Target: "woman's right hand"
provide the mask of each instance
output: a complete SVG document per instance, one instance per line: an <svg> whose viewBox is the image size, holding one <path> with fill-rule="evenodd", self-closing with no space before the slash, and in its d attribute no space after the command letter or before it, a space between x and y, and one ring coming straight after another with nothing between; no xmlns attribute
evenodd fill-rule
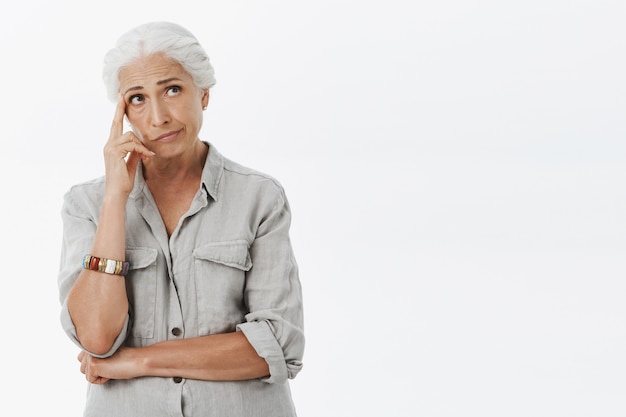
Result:
<svg viewBox="0 0 626 417"><path fill-rule="evenodd" d="M106 181L106 193L110 195L122 195L127 198L133 188L136 169L140 159L146 159L155 155L153 152L146 148L137 136L131 131L123 133L123 124L126 107L126 102L121 94L116 107L114 118L111 127L110 136L104 148L105 169Z"/></svg>

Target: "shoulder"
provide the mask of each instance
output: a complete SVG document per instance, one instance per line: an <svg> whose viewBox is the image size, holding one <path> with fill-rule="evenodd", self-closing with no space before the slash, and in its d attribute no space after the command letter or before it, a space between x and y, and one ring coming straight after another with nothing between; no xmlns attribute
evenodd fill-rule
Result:
<svg viewBox="0 0 626 417"><path fill-rule="evenodd" d="M64 201L66 205L77 207L99 207L104 194L105 178L104 176L75 184L67 190L64 196Z"/></svg>
<svg viewBox="0 0 626 417"><path fill-rule="evenodd" d="M286 219L289 223L290 213L290 205L282 184L273 176L225 158L224 157L223 177L221 195L224 199L225 204L235 204L238 210L242 210L251 214L259 225L268 219Z"/></svg>
<svg viewBox="0 0 626 417"><path fill-rule="evenodd" d="M71 195L91 194L99 192L104 190L105 181L105 177L101 176L93 179L75 184L70 187L66 194Z"/></svg>
<svg viewBox="0 0 626 417"><path fill-rule="evenodd" d="M252 168L247 167L227 158L223 157L225 175L229 175L234 179L244 182L252 183L261 186L282 190L283 188L281 184L277 179L270 175Z"/></svg>
<svg viewBox="0 0 626 417"><path fill-rule="evenodd" d="M282 184L274 177L266 173L243 165L225 156L219 152L213 144L207 143L210 146L208 164L213 167L208 169L213 172L212 178L217 179L215 184L219 185L223 192L225 187L231 191L235 190L244 191L248 194L256 194L255 191L276 195L284 196L284 190Z"/></svg>

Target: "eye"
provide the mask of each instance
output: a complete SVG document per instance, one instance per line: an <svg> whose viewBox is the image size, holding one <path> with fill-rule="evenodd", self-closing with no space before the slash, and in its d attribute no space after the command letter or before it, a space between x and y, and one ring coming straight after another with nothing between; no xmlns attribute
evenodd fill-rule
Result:
<svg viewBox="0 0 626 417"><path fill-rule="evenodd" d="M173 96L177 95L181 92L181 88L178 86L171 86L166 89L166 95L169 96Z"/></svg>
<svg viewBox="0 0 626 417"><path fill-rule="evenodd" d="M139 95L134 95L129 98L129 103L134 105L141 104L144 100L144 99L143 95L141 95L137 94Z"/></svg>

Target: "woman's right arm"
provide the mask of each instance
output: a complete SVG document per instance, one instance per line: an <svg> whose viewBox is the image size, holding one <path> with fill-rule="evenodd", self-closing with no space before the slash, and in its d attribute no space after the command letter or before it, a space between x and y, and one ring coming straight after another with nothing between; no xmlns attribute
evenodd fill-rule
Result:
<svg viewBox="0 0 626 417"><path fill-rule="evenodd" d="M109 138L104 149L106 183L104 196L97 227L90 254L97 257L121 261L125 261L125 206L133 187L135 174L140 158L148 158L155 155L146 148L132 132L123 133L123 122L126 104L121 96L117 106ZM90 352L97 355L103 355L109 351L124 325L128 312L128 303L124 276L83 269L70 290L67 300L67 307L76 331L76 335L81 345Z"/></svg>
<svg viewBox="0 0 626 417"><path fill-rule="evenodd" d="M128 303L125 285L125 277L118 275L112 275L92 270L82 269L68 296L67 303L69 312L75 327L77 337L83 347L90 352L100 355L107 353L124 325L128 311ZM90 254L97 257L125 261L125 211L126 199L122 197L110 197L105 195L96 233Z"/></svg>

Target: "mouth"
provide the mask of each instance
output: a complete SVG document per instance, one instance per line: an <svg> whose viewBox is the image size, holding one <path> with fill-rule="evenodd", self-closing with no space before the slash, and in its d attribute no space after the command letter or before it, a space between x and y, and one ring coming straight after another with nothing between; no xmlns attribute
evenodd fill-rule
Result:
<svg viewBox="0 0 626 417"><path fill-rule="evenodd" d="M153 141L164 142L169 142L175 139L178 135L182 129L181 130L171 131L163 134L153 139Z"/></svg>

